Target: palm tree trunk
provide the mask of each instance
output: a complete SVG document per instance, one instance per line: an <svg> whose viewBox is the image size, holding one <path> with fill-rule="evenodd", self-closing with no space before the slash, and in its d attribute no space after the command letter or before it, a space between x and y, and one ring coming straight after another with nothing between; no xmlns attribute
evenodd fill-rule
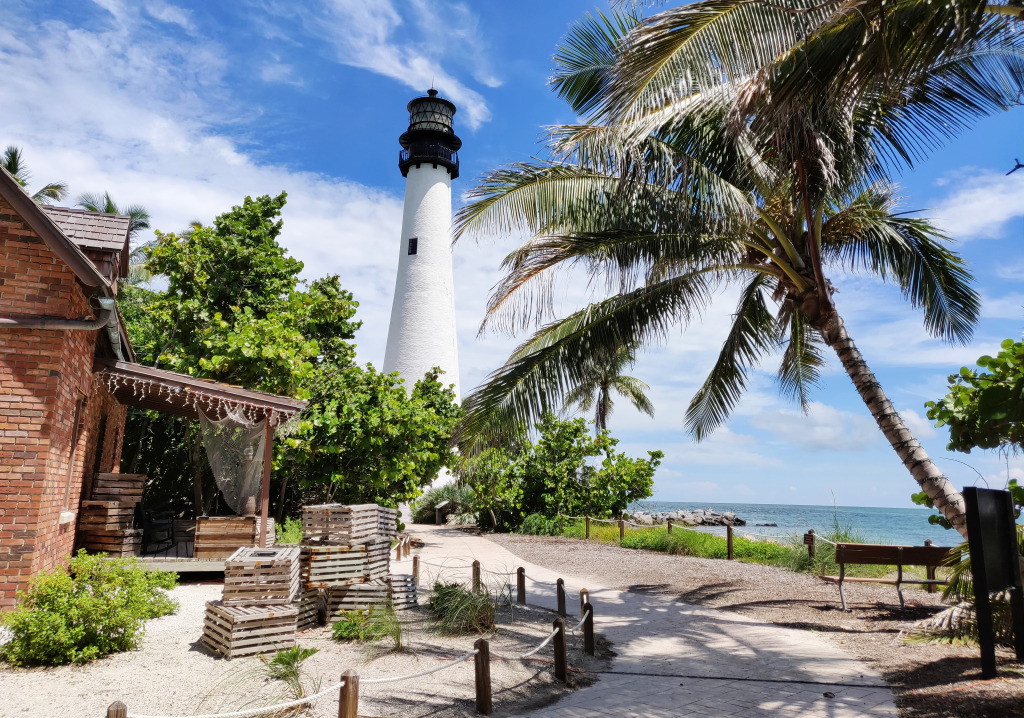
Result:
<svg viewBox="0 0 1024 718"><path fill-rule="evenodd" d="M963 497L932 461L896 411L846 330L841 319L834 314L832 325L822 333L828 343L836 352L843 366L881 430L914 478L932 501L934 505L963 537L967 538L965 503Z"/></svg>

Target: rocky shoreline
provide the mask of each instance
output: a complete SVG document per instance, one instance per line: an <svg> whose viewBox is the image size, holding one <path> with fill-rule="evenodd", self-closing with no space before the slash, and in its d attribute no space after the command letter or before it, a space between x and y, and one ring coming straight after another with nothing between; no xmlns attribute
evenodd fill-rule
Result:
<svg viewBox="0 0 1024 718"><path fill-rule="evenodd" d="M706 509L684 510L661 512L650 512L638 511L629 515L628 519L634 523L644 525L658 525L665 524L670 519L674 524L692 526L743 526L747 524L746 520L738 517L732 512L720 513L711 508Z"/></svg>

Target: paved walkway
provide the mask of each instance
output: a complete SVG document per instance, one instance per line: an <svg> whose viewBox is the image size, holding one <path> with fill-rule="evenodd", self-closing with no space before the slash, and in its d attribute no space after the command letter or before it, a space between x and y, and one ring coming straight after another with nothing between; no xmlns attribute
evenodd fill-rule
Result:
<svg viewBox="0 0 1024 718"><path fill-rule="evenodd" d="M733 613L707 609L652 596L608 589L587 584L595 614L595 629L610 641L616 654L611 669L593 685L574 692L556 704L530 713L529 717L572 718L611 716L618 718L664 718L684 716L711 718L766 716L819 718L896 717L891 691L877 672L808 632L755 621ZM436 576L468 579L470 572L465 560L479 559L484 569L499 573L512 573L519 565L526 567L528 604L555 609L555 580L560 577L565 580L570 614L578 613L578 591L585 584L573 576L559 574L523 561L504 548L484 538L441 527L415 525L411 532L426 541L421 553L421 585L428 585Z"/></svg>

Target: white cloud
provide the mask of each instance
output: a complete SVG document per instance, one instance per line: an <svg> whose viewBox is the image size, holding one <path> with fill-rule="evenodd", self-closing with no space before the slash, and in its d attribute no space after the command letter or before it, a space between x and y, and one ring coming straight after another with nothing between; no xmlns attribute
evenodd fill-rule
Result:
<svg viewBox="0 0 1024 718"><path fill-rule="evenodd" d="M178 25L184 29L191 31L193 28L191 21L191 11L169 4L161 0L152 0L146 4L146 11L150 16L163 22Z"/></svg>
<svg viewBox="0 0 1024 718"><path fill-rule="evenodd" d="M822 402L811 402L807 414L792 410L780 410L765 412L753 417L750 422L756 427L774 436L776 440L795 445L804 451L812 452L825 451L865 451L881 436L875 423L869 416L839 410Z"/></svg>
<svg viewBox="0 0 1024 718"><path fill-rule="evenodd" d="M1024 319L1024 293L1014 292L1001 297L983 297L982 306L982 315L987 318L1008 319ZM1018 275L1017 279L1022 278Z"/></svg>
<svg viewBox="0 0 1024 718"><path fill-rule="evenodd" d="M1024 171L1007 176L1003 173L965 168L940 184L952 190L928 213L954 239L965 240L983 238L997 238L1004 235L1006 222L1014 218L1024 216Z"/></svg>
<svg viewBox="0 0 1024 718"><path fill-rule="evenodd" d="M262 80L269 83L277 83L298 86L304 85L304 81L296 75L295 69L293 65L281 63L276 56L273 61L266 64L261 67L260 74Z"/></svg>
<svg viewBox="0 0 1024 718"><path fill-rule="evenodd" d="M932 422L925 417L910 409L900 409L899 413L904 422L918 440L929 439L937 436L937 432Z"/></svg>

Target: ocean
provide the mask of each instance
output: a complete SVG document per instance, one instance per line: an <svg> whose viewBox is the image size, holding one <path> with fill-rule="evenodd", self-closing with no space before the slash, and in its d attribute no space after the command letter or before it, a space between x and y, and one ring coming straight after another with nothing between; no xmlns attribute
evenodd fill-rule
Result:
<svg viewBox="0 0 1024 718"><path fill-rule="evenodd" d="M848 526L866 542L911 545L922 545L928 538L937 546L954 546L962 542L958 532L928 523L928 516L933 512L923 508L856 507L840 506L837 510L832 506L764 504L640 501L630 506L630 510L639 510L652 512L711 508L720 513L730 511L747 522L746 526L736 528L736 535L754 534L761 537L788 538L797 533L801 535L811 528L822 534L832 529L836 512L841 526ZM724 534L724 527L700 527L701 530ZM757 526L774 523L778 526Z"/></svg>

